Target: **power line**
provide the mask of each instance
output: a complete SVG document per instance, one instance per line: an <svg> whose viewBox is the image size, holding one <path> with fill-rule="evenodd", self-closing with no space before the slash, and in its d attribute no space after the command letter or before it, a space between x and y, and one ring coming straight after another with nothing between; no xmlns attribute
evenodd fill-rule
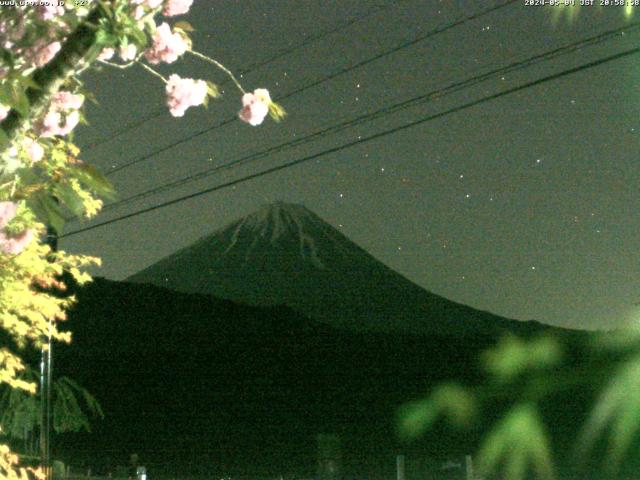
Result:
<svg viewBox="0 0 640 480"><path fill-rule="evenodd" d="M544 77L498 93L492 94L436 114L430 115L392 129L387 130L335 147L280 165L215 186L124 215L59 236L63 238L75 235L130 218L226 188L316 159L345 149L399 132L425 123L484 103L523 90L613 61L632 55L640 53L640 48L634 48L622 52Z"/></svg>
<svg viewBox="0 0 640 480"><path fill-rule="evenodd" d="M458 26L499 10L500 10L520 0L507 0L507 1L474 14L439 27L411 40L402 43L390 49L384 51L355 64L341 69L329 75L310 82L276 99L276 101L281 101L321 84L373 62L407 48ZM114 174L120 171L150 159L157 155L209 132L227 125L232 122L237 120L237 116L233 115L222 121L210 127L201 130L184 138L131 161L117 166L105 174L109 176Z"/></svg>
<svg viewBox="0 0 640 480"><path fill-rule="evenodd" d="M342 23L335 27L308 37L306 39L292 47L280 51L268 58L254 63L237 73L241 76L248 74L260 68L303 48L316 41L348 28L353 25L394 6L404 0L392 0L391 2L373 7L365 14ZM163 108L142 119L127 124L106 137L84 147L83 150L87 152L124 134L166 113L167 109ZM225 79L219 84L222 86L229 82L229 79Z"/></svg>
<svg viewBox="0 0 640 480"><path fill-rule="evenodd" d="M550 60L605 41L615 37L624 31L631 31L640 27L640 22L636 22L620 28L607 31L586 39L551 50L465 80L453 83L447 86L380 109L374 112L362 115L347 121L325 128L293 141L289 141L249 155L222 165L214 167L208 169L133 195L124 199L105 206L102 211L107 211L173 188L213 175L218 172L253 162L270 155L314 141L329 134L338 132L392 113L424 103L436 98L441 98L445 96L476 85L493 77L502 76L531 66L541 62Z"/></svg>

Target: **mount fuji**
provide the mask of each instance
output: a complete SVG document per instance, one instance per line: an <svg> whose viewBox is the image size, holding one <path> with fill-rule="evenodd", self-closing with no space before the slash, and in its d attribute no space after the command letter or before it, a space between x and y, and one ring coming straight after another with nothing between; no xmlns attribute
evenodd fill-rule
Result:
<svg viewBox="0 0 640 480"><path fill-rule="evenodd" d="M299 204L274 203L238 220L128 278L129 282L150 284L185 293L207 294L252 306L287 306L310 318L336 327L364 331L395 331L409 333L457 335L498 334L505 330L525 335L548 327L537 322L511 320L448 300L422 288L380 262L310 210Z"/></svg>

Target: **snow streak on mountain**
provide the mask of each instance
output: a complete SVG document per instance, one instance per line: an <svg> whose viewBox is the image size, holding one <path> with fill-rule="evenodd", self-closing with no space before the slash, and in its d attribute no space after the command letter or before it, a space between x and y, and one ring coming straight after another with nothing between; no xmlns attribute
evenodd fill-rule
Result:
<svg viewBox="0 0 640 480"><path fill-rule="evenodd" d="M131 282L148 283L187 293L210 294L237 302L261 306L286 305L313 319L344 328L362 330L401 331L416 333L464 334L493 333L507 329L536 329L536 323L509 320L450 301L421 288L380 262L304 206L282 203L276 203L265 207L205 237L129 278Z"/></svg>

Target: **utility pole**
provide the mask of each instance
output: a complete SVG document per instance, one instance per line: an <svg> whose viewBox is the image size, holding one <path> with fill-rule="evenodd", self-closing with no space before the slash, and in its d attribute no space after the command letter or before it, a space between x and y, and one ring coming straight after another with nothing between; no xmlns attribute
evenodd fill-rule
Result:
<svg viewBox="0 0 640 480"><path fill-rule="evenodd" d="M396 480L405 480L405 456L403 455L397 455L396 458Z"/></svg>
<svg viewBox="0 0 640 480"><path fill-rule="evenodd" d="M52 475L50 455L51 405L52 362L52 345L51 336L52 322L49 318L49 331L45 340L46 344L42 348L41 353L40 376L40 405L41 409L40 414L41 418L40 439L40 457L46 480L51 480ZM58 233L52 226L48 225L45 242L50 247L52 252L57 252Z"/></svg>

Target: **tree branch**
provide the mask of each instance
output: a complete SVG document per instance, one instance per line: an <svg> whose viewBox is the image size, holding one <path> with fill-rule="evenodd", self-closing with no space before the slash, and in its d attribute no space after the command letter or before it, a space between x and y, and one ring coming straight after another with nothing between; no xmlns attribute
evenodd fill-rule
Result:
<svg viewBox="0 0 640 480"><path fill-rule="evenodd" d="M0 126L9 139L9 145L15 136L20 133L30 119L37 118L47 106L50 96L59 89L62 84L75 72L78 66L91 61L93 56L98 54L95 50L96 34L96 26L103 15L103 11L98 5L68 38L56 56L46 65L35 72L32 80L37 84L38 88L30 87L25 91L30 105L29 115L25 117L19 114L15 109L11 110Z"/></svg>

